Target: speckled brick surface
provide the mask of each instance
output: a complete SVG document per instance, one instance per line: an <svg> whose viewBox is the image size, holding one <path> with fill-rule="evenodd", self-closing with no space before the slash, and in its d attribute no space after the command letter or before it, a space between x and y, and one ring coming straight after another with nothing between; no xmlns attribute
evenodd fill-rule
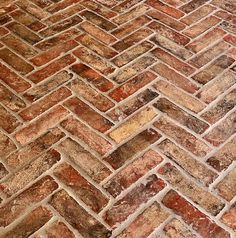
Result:
<svg viewBox="0 0 236 238"><path fill-rule="evenodd" d="M236 238L236 136L236 0L231 0L0 0L0 238L179 238Z"/></svg>

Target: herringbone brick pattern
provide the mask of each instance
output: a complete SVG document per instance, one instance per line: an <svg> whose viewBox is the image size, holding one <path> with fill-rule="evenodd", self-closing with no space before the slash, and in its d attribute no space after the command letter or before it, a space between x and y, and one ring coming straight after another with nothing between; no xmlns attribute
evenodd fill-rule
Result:
<svg viewBox="0 0 236 238"><path fill-rule="evenodd" d="M0 0L0 191L0 238L72 238L76 237L93 238L115 237L122 238L231 238L236 237L236 136L236 0L230 0Z"/></svg>

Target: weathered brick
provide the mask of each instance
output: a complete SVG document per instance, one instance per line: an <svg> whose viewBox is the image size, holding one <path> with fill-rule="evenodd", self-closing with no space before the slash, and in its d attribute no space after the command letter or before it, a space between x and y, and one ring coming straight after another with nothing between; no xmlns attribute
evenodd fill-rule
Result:
<svg viewBox="0 0 236 238"><path fill-rule="evenodd" d="M157 97L158 95L157 93L151 90L147 89L136 96L132 98L126 102L116 107L107 113L108 116L114 121L120 121L124 119L132 114L140 108L144 106L151 101Z"/></svg>
<svg viewBox="0 0 236 238"><path fill-rule="evenodd" d="M57 90L53 92L47 96L42 99L43 100L38 101L22 111L18 114L26 121L29 121L35 118L55 105L61 101L62 101L71 95L71 91L68 89L64 87L62 87Z"/></svg>
<svg viewBox="0 0 236 238"><path fill-rule="evenodd" d="M28 100L32 102L37 100L49 93L64 83L69 81L72 77L72 74L70 74L66 71L63 71L55 75L49 80L45 82L33 87L33 88L28 90L23 96Z"/></svg>
<svg viewBox="0 0 236 238"><path fill-rule="evenodd" d="M86 125L71 117L70 117L66 120L65 120L61 123L62 127L68 131L73 135L77 137L81 140L85 142L88 146L97 152L102 155L108 152L112 147L112 145L107 140L103 138L99 135L89 129Z"/></svg>
<svg viewBox="0 0 236 238"><path fill-rule="evenodd" d="M234 138L227 143L217 152L207 160L207 163L211 165L214 168L219 171L221 171L227 168L230 164L236 160L235 154L236 150L236 138Z"/></svg>
<svg viewBox="0 0 236 238"><path fill-rule="evenodd" d="M165 187L165 183L155 175L150 175L146 180L145 184L141 184L136 187L132 190L126 195L115 203L113 205L103 216L105 220L110 226L115 227L120 223L127 219L129 215L131 215L141 204L145 203L151 198L154 196Z"/></svg>
<svg viewBox="0 0 236 238"><path fill-rule="evenodd" d="M5 167L1 162L0 165L0 180L5 177L8 173L7 169Z"/></svg>
<svg viewBox="0 0 236 238"><path fill-rule="evenodd" d="M99 182L103 180L111 174L110 170L94 156L88 151L86 150L79 144L73 140L69 138L68 138L58 145L58 150L61 151L72 161L84 172L88 174L91 178L97 182Z"/></svg>
<svg viewBox="0 0 236 238"><path fill-rule="evenodd" d="M166 65L162 63L159 63L152 67L153 70L161 76L165 78L172 83L189 93L194 93L197 91L198 87L198 86L191 82L190 80L183 76L178 73Z"/></svg>
<svg viewBox="0 0 236 238"><path fill-rule="evenodd" d="M176 192L174 190L170 190L164 197L162 201L164 205L173 210L177 215L181 216L183 220L202 236L208 238L229 238L230 234L211 220L207 216L192 205Z"/></svg>
<svg viewBox="0 0 236 238"><path fill-rule="evenodd" d="M149 207L132 222L121 234L116 237L119 238L142 238L146 237L152 233L155 229L156 228L168 218L168 213L156 202L155 202Z"/></svg>
<svg viewBox="0 0 236 238"><path fill-rule="evenodd" d="M56 163L60 160L60 155L57 151L53 150L52 150L47 153L46 154L41 156L26 166L21 169L17 172L11 175L8 179L4 181L0 184L0 188L3 192L9 196L11 196L15 193L22 189L32 181L39 177L42 174L50 168Z"/></svg>
<svg viewBox="0 0 236 238"><path fill-rule="evenodd" d="M182 91L173 85L170 84L163 80L161 80L156 83L155 88L161 93L165 95L179 104L194 112L199 112L203 110L205 106L202 102L198 100L194 97Z"/></svg>
<svg viewBox="0 0 236 238"><path fill-rule="evenodd" d="M205 139L215 146L219 146L221 144L232 135L235 133L235 128L236 112L233 112L228 116L219 124L210 131L204 138Z"/></svg>
<svg viewBox="0 0 236 238"><path fill-rule="evenodd" d="M140 157L135 160L113 177L107 182L103 186L111 195L115 197L119 195L122 191L126 189L143 176L150 170L154 168L160 163L161 163L163 159L162 158L158 153L152 150L150 150L146 152Z"/></svg>
<svg viewBox="0 0 236 238"><path fill-rule="evenodd" d="M213 4L220 7L221 8L227 11L234 13L236 9L236 5L234 1L232 0L213 0L212 3Z"/></svg>
<svg viewBox="0 0 236 238"><path fill-rule="evenodd" d="M90 51L83 47L79 47L81 48L78 48L72 53L82 61L89 64L97 70L103 74L108 75L112 73L115 69L110 63L101 58Z"/></svg>
<svg viewBox="0 0 236 238"><path fill-rule="evenodd" d="M197 236L190 231L186 225L182 222L181 221L174 218L169 223L165 225L164 229L165 235L169 238L177 238L175 237L182 238L197 238Z"/></svg>
<svg viewBox="0 0 236 238"><path fill-rule="evenodd" d="M15 150L16 149L16 145L14 143L11 139L1 132L0 133L0 155L1 157L5 157Z"/></svg>
<svg viewBox="0 0 236 238"><path fill-rule="evenodd" d="M39 229L45 224L52 218L52 214L50 210L49 210L45 207L39 206L41 207L36 208L25 217L15 226L9 231L2 235L2 238L8 238L21 237L25 237L29 236L35 232Z"/></svg>
<svg viewBox="0 0 236 238"><path fill-rule="evenodd" d="M78 64L74 64L71 68L74 72L87 81L92 84L101 91L104 92L105 92L113 88L113 83L111 82L100 74L85 64L80 63Z"/></svg>
<svg viewBox="0 0 236 238"><path fill-rule="evenodd" d="M50 195L53 191L57 189L58 187L57 183L49 176L46 176L41 179L25 190L17 196L8 202L4 204L5 205L0 208L1 213L0 214L0 225L5 227L15 220L30 207L32 207Z"/></svg>
<svg viewBox="0 0 236 238"><path fill-rule="evenodd" d="M164 117L162 117L154 123L154 126L173 139L178 143L180 144L189 151L198 156L202 157L206 155L211 150L209 146L203 141L197 138L193 135L181 127L177 125L168 119Z"/></svg>
<svg viewBox="0 0 236 238"><path fill-rule="evenodd" d="M75 62L76 60L73 56L69 55L66 55L61 58L60 58L53 62L43 68L36 71L29 75L28 77L32 82L37 83L38 83L44 80L50 76L51 76L64 68Z"/></svg>
<svg viewBox="0 0 236 238"><path fill-rule="evenodd" d="M48 238L60 238L63 233L63 238L75 238L75 236L71 230L65 225L65 223L57 221L55 222L48 227L46 229L46 233Z"/></svg>
<svg viewBox="0 0 236 238"><path fill-rule="evenodd" d="M231 228L235 231L236 229L236 208L234 203L229 210L225 212L221 218L221 221L226 225Z"/></svg>
<svg viewBox="0 0 236 238"><path fill-rule="evenodd" d="M227 176L226 176L217 184L216 188L221 197L222 197L228 201L232 200L235 197L236 193L236 183L235 185L236 177L236 170L235 168L229 172Z"/></svg>
<svg viewBox="0 0 236 238"><path fill-rule="evenodd" d="M157 109L166 114L170 117L177 121L191 130L192 130L197 133L200 134L202 133L209 127L208 124L191 115L180 108L165 98L160 98L154 105Z"/></svg>
<svg viewBox="0 0 236 238"><path fill-rule="evenodd" d="M114 169L117 169L127 162L131 160L136 154L142 151L147 147L157 141L161 136L161 135L154 130L153 129L149 129L143 131L137 135L135 137L119 147L107 157L104 160L108 162Z"/></svg>
<svg viewBox="0 0 236 238"><path fill-rule="evenodd" d="M122 2L112 8L112 10L117 12L122 13L129 9L130 7L135 6L138 2L139 4L139 0L134 0L131 2L128 0L124 0L126 1L120 1Z"/></svg>
<svg viewBox="0 0 236 238"><path fill-rule="evenodd" d="M109 96L118 102L119 102L124 99L125 99L130 96L141 88L145 86L147 84L153 81L156 77L154 74L149 71L147 71L145 72L140 74L132 79L128 81L124 84L115 89L109 93Z"/></svg>
<svg viewBox="0 0 236 238"><path fill-rule="evenodd" d="M22 144L26 144L41 135L49 129L54 127L58 123L70 113L67 110L61 106L56 106L58 107L55 107L46 114L45 114L35 121L27 126L19 130L15 135L16 140L20 142Z"/></svg>
<svg viewBox="0 0 236 238"><path fill-rule="evenodd" d="M119 143L125 140L133 134L138 130L155 118L157 115L153 108L147 108L143 110L142 110L126 121L118 127L112 130L109 134L110 137L117 143Z"/></svg>
<svg viewBox="0 0 236 238"><path fill-rule="evenodd" d="M101 238L105 238L110 236L110 231L102 224L94 218L83 208L71 197L69 195L65 190L62 190L53 195L53 196L50 202L50 203L71 226L78 230L80 234L88 238L95 238L99 237Z"/></svg>
<svg viewBox="0 0 236 238"><path fill-rule="evenodd" d="M8 49L6 48L2 48L4 49L0 49L0 58L5 62L12 67L21 74L24 75L30 72L34 69L34 67L18 56L14 53Z"/></svg>
<svg viewBox="0 0 236 238"><path fill-rule="evenodd" d="M20 125L21 125L20 121L14 116L10 113L3 107L0 104L0 127L6 131L6 132L11 133Z"/></svg>
<svg viewBox="0 0 236 238"><path fill-rule="evenodd" d="M231 110L233 109L236 104L236 90L234 89L226 95L219 101L202 114L201 117L203 118L210 123L213 124L215 123L223 117Z"/></svg>
<svg viewBox="0 0 236 238"><path fill-rule="evenodd" d="M163 178L173 186L176 190L180 192L187 197L192 200L195 204L199 205L204 209L211 214L215 216L216 215L223 209L224 205L220 200L209 192L203 189L196 184L186 178L185 178L184 174L180 172L177 168L169 163L168 163L161 167L158 171L158 173L162 175L162 179Z"/></svg>
<svg viewBox="0 0 236 238"><path fill-rule="evenodd" d="M62 1L56 1L56 3L50 6L50 7L46 10L52 14L53 13L55 13L68 7L71 5L75 4L80 1L78 0L64 0Z"/></svg>
<svg viewBox="0 0 236 238"><path fill-rule="evenodd" d="M195 10L201 6L201 5L205 4L208 0L193 0L180 7L180 9L186 13L189 13Z"/></svg>
<svg viewBox="0 0 236 238"><path fill-rule="evenodd" d="M232 64L234 63L234 60L232 58L225 56L227 55L222 55L210 64L208 67L194 75L192 78L198 82L202 84L206 84L207 83L213 79L218 75L224 71L226 69Z"/></svg>
<svg viewBox="0 0 236 238"><path fill-rule="evenodd" d="M182 168L191 176L196 179L201 183L202 183L207 186L217 177L217 174L205 166L204 164L193 158L186 152L182 149L180 148L171 141L168 139L166 139L156 146L162 151L162 153L177 164Z"/></svg>
<svg viewBox="0 0 236 238"><path fill-rule="evenodd" d="M71 165L64 163L63 163L54 170L54 175L64 184L73 190L74 193L89 207L95 212L97 213L101 211L106 205L108 201L107 197L100 192L102 191L99 190L90 183L83 177L80 175L78 171L74 169Z"/></svg>
<svg viewBox="0 0 236 238"><path fill-rule="evenodd" d="M114 106L114 103L109 99L103 95L99 92L94 89L89 85L85 83L81 80L80 79L76 79L71 83L70 87L78 96L83 98L94 106L101 111L105 112L106 111ZM103 82L101 86L103 89Z"/></svg>

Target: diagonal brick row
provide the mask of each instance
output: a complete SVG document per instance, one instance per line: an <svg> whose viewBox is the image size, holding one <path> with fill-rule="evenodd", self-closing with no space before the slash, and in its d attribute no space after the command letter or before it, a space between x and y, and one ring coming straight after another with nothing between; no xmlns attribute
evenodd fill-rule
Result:
<svg viewBox="0 0 236 238"><path fill-rule="evenodd" d="M116 237L121 238L176 237L231 238L236 237L236 110L236 2L231 0L22 0L6 0L0 2L0 238L26 237L43 238L75 237L94 238Z"/></svg>

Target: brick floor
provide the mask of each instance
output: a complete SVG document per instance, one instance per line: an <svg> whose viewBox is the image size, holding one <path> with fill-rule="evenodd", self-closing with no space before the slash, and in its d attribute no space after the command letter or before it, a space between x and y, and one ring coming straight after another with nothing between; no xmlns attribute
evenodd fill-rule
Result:
<svg viewBox="0 0 236 238"><path fill-rule="evenodd" d="M236 0L231 0L0 0L0 238L81 238L148 238L236 238L236 135Z"/></svg>

